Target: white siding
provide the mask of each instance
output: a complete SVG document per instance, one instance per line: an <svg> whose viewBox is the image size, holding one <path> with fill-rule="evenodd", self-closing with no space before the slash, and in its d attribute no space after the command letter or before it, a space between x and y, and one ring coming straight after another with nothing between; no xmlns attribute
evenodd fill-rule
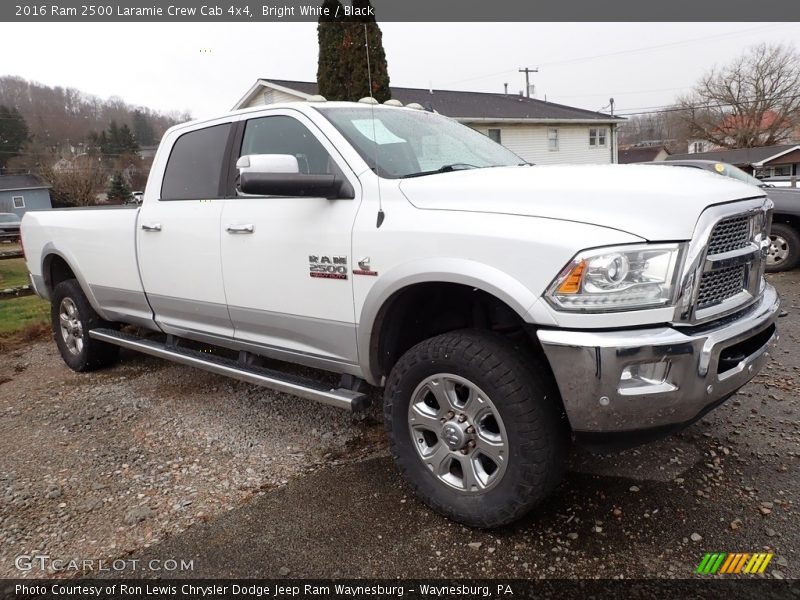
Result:
<svg viewBox="0 0 800 600"><path fill-rule="evenodd" d="M302 97L264 87L254 97L247 105L241 108L247 108L268 104L306 101Z"/></svg>
<svg viewBox="0 0 800 600"><path fill-rule="evenodd" d="M607 164L613 162L611 158L611 128L610 124L594 125L571 125L551 124L533 125L511 124L470 125L485 135L489 129L500 129L502 144L527 161L537 164ZM607 131L605 147L590 147L589 142L589 128L605 127ZM558 128L559 147L558 151L550 151L548 144L548 132L550 128ZM616 155L616 140L614 140L614 150Z"/></svg>

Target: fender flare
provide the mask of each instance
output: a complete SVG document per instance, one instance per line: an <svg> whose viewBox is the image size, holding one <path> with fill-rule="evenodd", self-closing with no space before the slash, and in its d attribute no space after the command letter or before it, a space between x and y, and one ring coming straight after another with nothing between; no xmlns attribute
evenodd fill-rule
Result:
<svg viewBox="0 0 800 600"><path fill-rule="evenodd" d="M397 293L410 286L423 283L455 283L475 288L491 295L502 301L524 319L539 296L512 276L492 266L468 259L452 258L429 258L414 260L400 265L382 274L369 291L362 307L357 328L357 341L359 361L366 380L373 385L381 385L381 379L372 352L373 337L376 333L375 326L382 309Z"/></svg>
<svg viewBox="0 0 800 600"><path fill-rule="evenodd" d="M52 242L47 242L44 246L41 253L41 272L47 291L49 297L51 291L48 289L51 284L48 280L46 273L45 265L49 257L56 256L64 260L75 276L90 304L100 317L104 319L109 320L100 306L90 286L81 273L75 266L75 261L69 254L56 248Z"/></svg>

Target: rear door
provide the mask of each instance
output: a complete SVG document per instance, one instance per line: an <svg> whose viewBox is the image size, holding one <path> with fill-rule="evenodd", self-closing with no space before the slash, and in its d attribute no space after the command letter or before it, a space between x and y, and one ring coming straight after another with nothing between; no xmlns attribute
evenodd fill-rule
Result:
<svg viewBox="0 0 800 600"><path fill-rule="evenodd" d="M234 164L239 156L255 154L288 154L297 158L301 173L334 174L348 179L355 190L355 199L330 200L322 197L263 197L243 196L234 188L235 177L231 176L231 198L226 201L222 216L221 245L225 290L237 340L276 350L273 354L308 364L330 361L351 364L357 362L352 276L351 233L361 197L359 182L335 148L306 116L289 109L276 109L263 116L246 119L239 125L240 139L232 152Z"/></svg>
<svg viewBox="0 0 800 600"><path fill-rule="evenodd" d="M229 317L223 283L220 253L220 225L227 168L226 160L233 127L232 123L217 123L181 133L173 145L165 166L156 163L152 170L165 169L159 189L148 187L137 225L139 267L143 285L157 322L165 332L193 338L197 333L232 338L233 326Z"/></svg>

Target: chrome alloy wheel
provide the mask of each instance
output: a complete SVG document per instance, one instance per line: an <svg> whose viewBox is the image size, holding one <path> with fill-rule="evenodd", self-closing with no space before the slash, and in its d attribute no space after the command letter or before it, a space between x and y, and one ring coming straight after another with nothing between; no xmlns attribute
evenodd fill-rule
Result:
<svg viewBox="0 0 800 600"><path fill-rule="evenodd" d="M66 347L71 354L76 355L80 354L84 346L84 335L83 328L78 310L74 301L69 296L62 299L59 308L59 322L61 335Z"/></svg>
<svg viewBox="0 0 800 600"><path fill-rule="evenodd" d="M414 445L422 461L439 480L451 487L466 493L482 493L497 485L505 473L509 454L507 435L501 418L496 408L487 395L478 387L467 379L451 374L436 374L425 379L417 387L412 396L408 412L408 422Z"/></svg>
<svg viewBox="0 0 800 600"><path fill-rule="evenodd" d="M779 235L772 234L770 237L770 244L766 259L767 264L772 266L780 264L787 260L790 250L788 241Z"/></svg>

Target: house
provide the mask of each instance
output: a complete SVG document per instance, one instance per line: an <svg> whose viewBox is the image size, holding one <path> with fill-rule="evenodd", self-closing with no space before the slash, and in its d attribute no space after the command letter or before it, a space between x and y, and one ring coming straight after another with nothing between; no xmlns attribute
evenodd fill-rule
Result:
<svg viewBox="0 0 800 600"><path fill-rule="evenodd" d="M732 164L760 178L785 176L790 177L800 176L800 144L787 144L781 145L753 148L731 149L720 149L706 152L670 155L666 160L685 160L689 159L712 160Z"/></svg>
<svg viewBox="0 0 800 600"><path fill-rule="evenodd" d="M601 113L516 95L494 93L391 87L392 98L404 104L418 103L425 108L450 117L486 135L510 149L526 161L538 164L577 163L588 164L617 163L617 127L624 119ZM304 101L318 93L317 83L269 79L259 79L235 105L234 110L276 103Z"/></svg>
<svg viewBox="0 0 800 600"><path fill-rule="evenodd" d="M27 174L25 175L0 175L0 212L7 213L14 213L21 217L29 210L43 210L52 208L49 190L51 187L34 175Z"/></svg>
<svg viewBox="0 0 800 600"><path fill-rule="evenodd" d="M642 146L636 145L619 150L618 155L618 162L622 164L663 161L671 154L664 145Z"/></svg>

